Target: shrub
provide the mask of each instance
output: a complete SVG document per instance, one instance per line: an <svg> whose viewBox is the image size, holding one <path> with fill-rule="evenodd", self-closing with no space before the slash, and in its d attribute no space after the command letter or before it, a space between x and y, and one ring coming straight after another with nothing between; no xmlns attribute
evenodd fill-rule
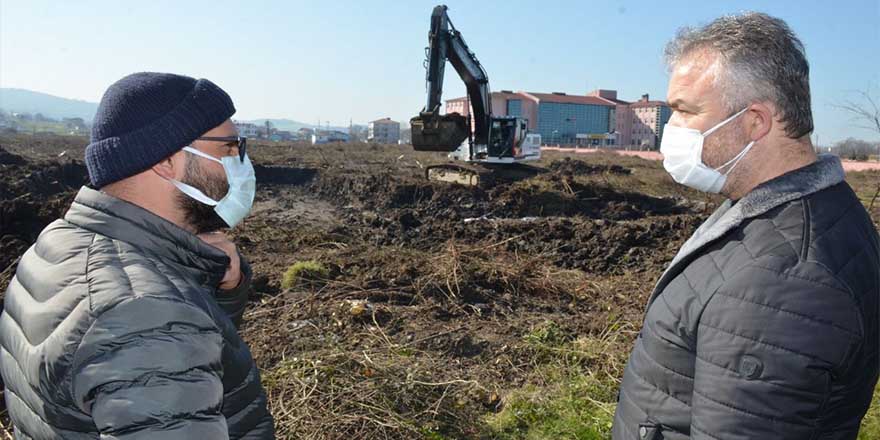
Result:
<svg viewBox="0 0 880 440"><path fill-rule="evenodd" d="M313 260L297 262L290 266L286 271L283 276L281 285L283 289L290 289L304 282L318 282L326 280L329 276L329 269L321 263Z"/></svg>

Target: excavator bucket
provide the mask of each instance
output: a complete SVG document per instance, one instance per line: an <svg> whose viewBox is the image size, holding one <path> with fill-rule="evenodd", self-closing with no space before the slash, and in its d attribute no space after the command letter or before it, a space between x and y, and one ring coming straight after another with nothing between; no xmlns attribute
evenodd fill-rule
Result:
<svg viewBox="0 0 880 440"><path fill-rule="evenodd" d="M456 150L469 135L469 127L467 119L458 113L453 113L445 115L433 115L429 113L423 113L410 120L412 143L415 151L423 151L451 152Z"/></svg>

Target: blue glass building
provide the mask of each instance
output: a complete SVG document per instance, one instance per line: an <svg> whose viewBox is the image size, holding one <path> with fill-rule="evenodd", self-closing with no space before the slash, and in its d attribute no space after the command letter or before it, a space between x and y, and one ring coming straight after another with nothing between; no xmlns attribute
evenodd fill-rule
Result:
<svg viewBox="0 0 880 440"><path fill-rule="evenodd" d="M614 130L612 118L615 106L595 97L577 95L528 93L538 100L537 119L537 126L536 131L541 135L544 142L550 144L572 145L578 143L579 138L592 135L604 135Z"/></svg>

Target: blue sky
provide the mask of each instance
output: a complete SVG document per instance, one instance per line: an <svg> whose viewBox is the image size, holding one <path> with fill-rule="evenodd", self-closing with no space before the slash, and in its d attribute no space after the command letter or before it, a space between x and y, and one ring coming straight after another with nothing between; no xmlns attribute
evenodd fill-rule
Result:
<svg viewBox="0 0 880 440"><path fill-rule="evenodd" d="M108 85L128 73L144 70L167 71L211 79L230 93L238 109L237 118L288 118L311 123L328 121L333 125L347 125L350 118L357 124L387 116L404 122L417 113L425 101L423 60L431 9L437 3L422 1L156 1L152 2L0 0L0 86L33 90L97 102ZM854 128L848 116L830 106L847 97L856 98L850 91L870 87L880 97L880 0L820 1L816 0L738 1L471 1L447 0L452 20L488 71L492 90L508 89L547 92L584 93L595 88L618 89L621 99L636 100L643 92L664 99L668 76L662 61L662 48L680 26L704 24L722 14L756 9L785 19L803 40L810 63L816 133L823 144L850 136L879 140L879 135ZM449 66L444 99L464 95L464 89Z"/></svg>

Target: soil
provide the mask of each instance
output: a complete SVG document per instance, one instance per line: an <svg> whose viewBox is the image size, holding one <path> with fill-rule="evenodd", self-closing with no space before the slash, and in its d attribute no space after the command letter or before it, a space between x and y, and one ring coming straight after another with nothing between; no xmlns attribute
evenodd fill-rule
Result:
<svg viewBox="0 0 880 440"><path fill-rule="evenodd" d="M643 178L642 171L619 165L591 163L589 159L544 161L545 172L524 180L487 187L470 187L425 181L421 176L426 155L404 158L398 147L350 146L315 153L254 148L259 193L251 216L230 232L255 270L252 301L242 332L263 372L276 371L292 358L349 359L335 367L340 371L373 371L380 378L418 378L417 383L442 383L467 378L488 392L464 394L433 416L422 406L433 397L441 408L442 396L430 394L412 400L397 394L399 414L417 414L416 421L435 424L451 438L472 438L480 415L501 408L493 395L526 384L531 370L521 348L524 334L551 320L569 337L600 334L614 321L638 326L649 290L682 243L706 216L703 208L684 199L655 196L631 190L630 179ZM17 260L47 224L63 215L79 187L88 182L85 166L78 160L25 157L0 148L0 292L5 291ZM269 380L270 400L279 424L279 437L358 438L364 427L341 416L332 419L284 419L282 389ZM314 259L329 269L328 279L283 290L282 275L292 263ZM382 364L378 352L388 346L413 352ZM375 427L390 438L411 438L412 431ZM316 434L327 423L333 424L332 434ZM372 159L358 161L358 153Z"/></svg>
<svg viewBox="0 0 880 440"><path fill-rule="evenodd" d="M14 269L13 262L34 242L41 231L47 224L63 216L80 186L87 184L88 176L84 164L74 160L52 161L30 161L19 155L7 151L0 146L0 173L3 177L0 181L0 292L4 291Z"/></svg>

